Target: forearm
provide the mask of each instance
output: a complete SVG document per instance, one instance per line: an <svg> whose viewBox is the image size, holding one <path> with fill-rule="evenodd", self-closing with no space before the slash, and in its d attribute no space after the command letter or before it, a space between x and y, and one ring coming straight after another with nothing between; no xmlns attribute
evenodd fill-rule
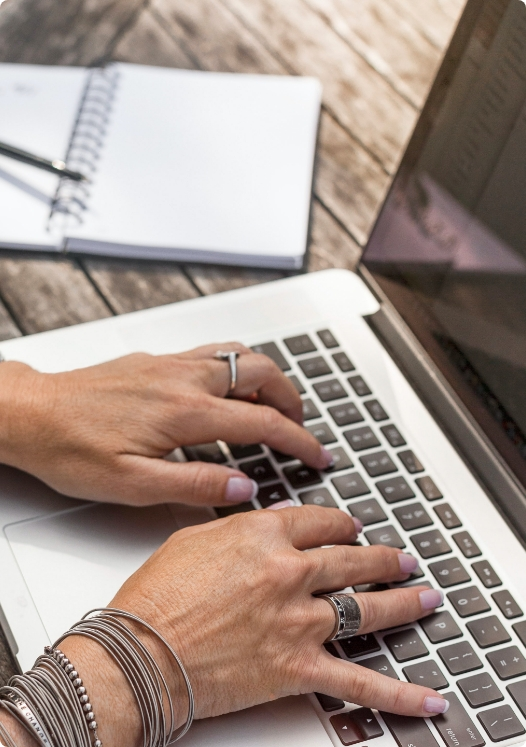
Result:
<svg viewBox="0 0 526 747"><path fill-rule="evenodd" d="M0 709L0 726L2 726L7 733L13 743L18 747L39 747L38 742L32 738L23 726L11 715L3 709ZM0 729L0 744L4 747L9 747L9 742L5 740L7 742L4 746L4 740L2 736L2 732Z"/></svg>

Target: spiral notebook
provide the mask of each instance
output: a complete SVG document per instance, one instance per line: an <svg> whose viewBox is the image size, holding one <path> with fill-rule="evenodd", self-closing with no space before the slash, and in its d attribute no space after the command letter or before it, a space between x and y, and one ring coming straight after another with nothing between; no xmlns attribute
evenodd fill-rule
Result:
<svg viewBox="0 0 526 747"><path fill-rule="evenodd" d="M321 96L320 82L310 78L213 73L117 63L94 69L7 64L0 65L0 140L50 159L60 158L89 178L89 184L72 182L0 156L0 247L10 248L219 263L289 269L301 267L307 244L313 169Z"/></svg>

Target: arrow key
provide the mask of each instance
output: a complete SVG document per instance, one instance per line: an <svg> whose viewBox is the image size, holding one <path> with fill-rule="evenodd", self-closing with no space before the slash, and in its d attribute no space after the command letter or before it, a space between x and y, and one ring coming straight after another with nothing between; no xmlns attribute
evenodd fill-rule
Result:
<svg viewBox="0 0 526 747"><path fill-rule="evenodd" d="M367 740L382 736L384 733L379 723L370 709L366 708L359 708L350 712L349 715L350 719L357 725L358 729L362 734L364 740Z"/></svg>

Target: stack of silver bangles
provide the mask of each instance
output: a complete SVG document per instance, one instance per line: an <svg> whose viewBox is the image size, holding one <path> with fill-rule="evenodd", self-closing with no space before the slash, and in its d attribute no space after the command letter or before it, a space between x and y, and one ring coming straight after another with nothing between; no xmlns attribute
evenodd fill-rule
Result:
<svg viewBox="0 0 526 747"><path fill-rule="evenodd" d="M144 747L166 747L186 734L192 723L194 715L194 696L188 676L179 657L166 640L147 623L131 613L112 608L105 608L90 611L38 658L32 670L12 678L7 686L0 688L0 705L11 714L42 747L103 747L98 735L98 724L87 692L79 672L57 646L69 635L84 636L98 643L111 657L123 673L134 695L142 723ZM129 620L145 628L162 642L176 663L184 680L188 696L188 714L185 722L177 731L173 701L163 673L148 649L123 620ZM16 747L6 729L0 723L0 747L4 741L6 747Z"/></svg>

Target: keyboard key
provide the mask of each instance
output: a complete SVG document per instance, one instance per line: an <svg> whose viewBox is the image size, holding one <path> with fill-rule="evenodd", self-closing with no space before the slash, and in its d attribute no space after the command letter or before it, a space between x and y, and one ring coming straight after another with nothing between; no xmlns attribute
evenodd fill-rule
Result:
<svg viewBox="0 0 526 747"><path fill-rule="evenodd" d="M448 682L441 671L437 664L432 659L409 666L403 669L404 676L412 683L438 690L448 687Z"/></svg>
<svg viewBox="0 0 526 747"><path fill-rule="evenodd" d="M312 352L317 350L316 346L307 334L301 335L285 339L284 342L291 353L295 356Z"/></svg>
<svg viewBox="0 0 526 747"><path fill-rule="evenodd" d="M322 482L320 475L317 471L303 464L299 464L286 467L284 467L283 472L293 488L298 489L318 484Z"/></svg>
<svg viewBox="0 0 526 747"><path fill-rule="evenodd" d="M526 646L526 621L522 621L513 625L512 627L524 646Z"/></svg>
<svg viewBox="0 0 526 747"><path fill-rule="evenodd" d="M504 590L491 594L492 598L499 608L500 610L507 619L512 619L523 615L522 610L508 590Z"/></svg>
<svg viewBox="0 0 526 747"><path fill-rule="evenodd" d="M375 447L380 445L380 443L373 431L368 426L354 429L347 431L343 434L354 451L359 451Z"/></svg>
<svg viewBox="0 0 526 747"><path fill-rule="evenodd" d="M320 443L324 445L328 444L333 443L337 440L336 437L330 428L326 423L322 422L314 425L306 426L306 430L310 432Z"/></svg>
<svg viewBox="0 0 526 747"><path fill-rule="evenodd" d="M451 552L451 548L439 530L435 530L437 529L411 536L411 540L422 557L426 559L434 557Z"/></svg>
<svg viewBox="0 0 526 747"><path fill-rule="evenodd" d="M327 329L317 331L317 334L320 339L325 347L329 349L334 348L339 346L338 342L331 331Z"/></svg>
<svg viewBox="0 0 526 747"><path fill-rule="evenodd" d="M319 488L310 490L299 494L299 498L303 504L317 505L334 508L338 508L338 506L334 499L326 488L321 487Z"/></svg>
<svg viewBox="0 0 526 747"><path fill-rule="evenodd" d="M376 486L382 495L386 502L390 504L415 497L414 493L404 477L400 476L395 477L380 481L376 483Z"/></svg>
<svg viewBox="0 0 526 747"><path fill-rule="evenodd" d="M508 642L512 639L498 618L493 615L467 623L467 627L477 643L481 648L485 648Z"/></svg>
<svg viewBox="0 0 526 747"><path fill-rule="evenodd" d="M365 536L371 545L382 545L402 549L406 547L404 542L396 530L393 526L386 526L381 528L376 529L365 532Z"/></svg>
<svg viewBox="0 0 526 747"><path fill-rule="evenodd" d="M361 476L357 473L352 473L332 479L332 483L340 495L344 499L349 499L361 496L371 492L370 490Z"/></svg>
<svg viewBox="0 0 526 747"><path fill-rule="evenodd" d="M381 648L377 640L373 634L369 633L370 634L358 635L348 639L344 639L339 642L343 651L348 658L352 658L376 652Z"/></svg>
<svg viewBox="0 0 526 747"><path fill-rule="evenodd" d="M348 396L347 393L339 381L335 379L333 379L326 381L317 383L312 385L320 399L324 402L340 399Z"/></svg>
<svg viewBox="0 0 526 747"><path fill-rule="evenodd" d="M445 713L433 718L433 724L448 747L481 747L485 745L485 741L466 711L457 695L453 692L444 693L444 697L449 701L450 705L449 710Z"/></svg>
<svg viewBox="0 0 526 747"><path fill-rule="evenodd" d="M469 575L460 562L455 558L450 558L430 564L429 568L442 588L446 588L463 583L471 580Z"/></svg>
<svg viewBox="0 0 526 747"><path fill-rule="evenodd" d="M394 679L399 679L398 676L390 663L388 659L385 655L379 655L358 661L357 664L373 671L375 671Z"/></svg>
<svg viewBox="0 0 526 747"><path fill-rule="evenodd" d="M491 676L487 672L483 672L457 681L457 683L462 693L471 707L475 708L491 704L503 700L503 696Z"/></svg>
<svg viewBox="0 0 526 747"><path fill-rule="evenodd" d="M203 444L192 446L187 446L183 447L183 451L188 461L199 461L211 463L221 464L227 461L226 457L216 441L211 443Z"/></svg>
<svg viewBox="0 0 526 747"><path fill-rule="evenodd" d="M482 668L483 664L469 642L465 641L460 642L444 647L438 650L439 655L451 674L456 675L467 673L467 672Z"/></svg>
<svg viewBox="0 0 526 747"><path fill-rule="evenodd" d="M366 408L372 418L377 422L389 419L388 415L384 409L378 401L379 400L370 400L363 403L365 408Z"/></svg>
<svg viewBox="0 0 526 747"><path fill-rule="evenodd" d="M332 357L339 369L344 373L350 372L355 370L355 366L344 352L334 353Z"/></svg>
<svg viewBox="0 0 526 747"><path fill-rule="evenodd" d="M293 384L297 391L300 395L305 394L306 391L303 385L299 379L296 375L290 375L288 377L292 384Z"/></svg>
<svg viewBox="0 0 526 747"><path fill-rule="evenodd" d="M434 510L440 519L443 524L445 528L450 529L456 528L462 526L462 523L456 514L448 503L444 503L434 507Z"/></svg>
<svg viewBox="0 0 526 747"><path fill-rule="evenodd" d="M462 636L462 632L450 613L446 611L435 613L430 616L420 620L419 623L429 639L433 643L439 643L460 637Z"/></svg>
<svg viewBox="0 0 526 747"><path fill-rule="evenodd" d="M284 454L273 449L271 450L272 454L278 463L284 463L292 461L296 459L297 458L290 455Z"/></svg>
<svg viewBox="0 0 526 747"><path fill-rule="evenodd" d="M277 502L289 499L291 499L291 496L283 484L279 483L275 483L267 486L261 487L258 492L257 499L263 508L267 508Z"/></svg>
<svg viewBox="0 0 526 747"><path fill-rule="evenodd" d="M326 712L330 712L342 709L345 707L345 702L337 698L319 693L314 693L324 711Z"/></svg>
<svg viewBox="0 0 526 747"><path fill-rule="evenodd" d="M492 741L496 742L511 738L526 733L525 729L509 705L504 705L491 709L478 714L478 718Z"/></svg>
<svg viewBox="0 0 526 747"><path fill-rule="evenodd" d="M367 708L358 708L348 713L349 717L357 726L362 735L363 740L370 740L382 736L384 732L372 711Z"/></svg>
<svg viewBox="0 0 526 747"><path fill-rule="evenodd" d="M432 501L437 500L443 497L442 493L440 491L431 477L427 476L419 477L415 481L418 487L421 491L424 496L427 500ZM410 473L411 471L409 468L408 470Z"/></svg>
<svg viewBox="0 0 526 747"><path fill-rule="evenodd" d="M438 747L438 743L423 718L414 718L381 712L381 716L389 729L399 747Z"/></svg>
<svg viewBox="0 0 526 747"><path fill-rule="evenodd" d="M524 717L526 714L526 679L507 686L507 690L519 708Z"/></svg>
<svg viewBox="0 0 526 747"><path fill-rule="evenodd" d="M384 642L388 647L397 662L402 663L419 657L426 656L429 652L415 629L407 629L396 633L388 635L384 637Z"/></svg>
<svg viewBox="0 0 526 747"><path fill-rule="evenodd" d="M251 502L244 502L246 503L236 504L231 506L215 507L214 511L215 510L219 518L222 518L240 513L247 512L255 510L255 508Z"/></svg>
<svg viewBox="0 0 526 747"><path fill-rule="evenodd" d="M256 444L227 444L230 451L233 457L237 460L257 455L263 453L262 445Z"/></svg>
<svg viewBox="0 0 526 747"><path fill-rule="evenodd" d="M365 420L353 402L348 402L333 406L327 409L338 426L350 425Z"/></svg>
<svg viewBox="0 0 526 747"><path fill-rule="evenodd" d="M360 460L370 477L377 477L397 471L397 468L388 454L385 451L376 452L359 458Z"/></svg>
<svg viewBox="0 0 526 747"><path fill-rule="evenodd" d="M336 658L342 658L340 654L337 650L334 644L330 642L328 642L323 644L324 648L328 651L327 652Z"/></svg>
<svg viewBox="0 0 526 747"><path fill-rule="evenodd" d="M397 453L400 460L408 472L412 474L424 471L424 467L423 466L416 456L413 451L409 450Z"/></svg>
<svg viewBox="0 0 526 747"><path fill-rule="evenodd" d="M307 359L299 361L299 365L305 376L310 379L325 375L332 373L331 369L323 358L321 356Z"/></svg>
<svg viewBox="0 0 526 747"><path fill-rule="evenodd" d="M452 535L453 539L461 550L465 557L469 558L477 556L482 554L479 548L473 540L468 532L465 531Z"/></svg>
<svg viewBox="0 0 526 747"><path fill-rule="evenodd" d="M388 443L393 447L398 447L402 446L406 444L406 442L396 426L392 424L381 426L381 430Z"/></svg>
<svg viewBox="0 0 526 747"><path fill-rule="evenodd" d="M352 516L357 518L366 526L381 522L387 520L387 516L376 499L371 498L363 501L355 502L349 505L348 509Z"/></svg>
<svg viewBox="0 0 526 747"><path fill-rule="evenodd" d="M393 512L401 524L404 530L409 531L431 525L433 522L422 505L421 503L415 503L407 506L395 508Z"/></svg>
<svg viewBox="0 0 526 747"><path fill-rule="evenodd" d="M448 593L448 598L453 605L457 613L462 617L466 617L485 612L491 610L485 599L477 587L472 586L466 588Z"/></svg>
<svg viewBox="0 0 526 747"><path fill-rule="evenodd" d="M333 466L324 471L331 472L340 471L352 467L353 463L345 451L342 447L336 447L329 450L333 458Z"/></svg>
<svg viewBox="0 0 526 747"><path fill-rule="evenodd" d="M270 342L253 346L251 348L253 352L266 355L274 361L282 371L287 371L291 369L289 364L277 346L274 342Z"/></svg>
<svg viewBox="0 0 526 747"><path fill-rule="evenodd" d="M321 417L321 413L311 399L306 399L302 400L303 412L303 420L306 421L320 417Z"/></svg>
<svg viewBox="0 0 526 747"><path fill-rule="evenodd" d="M482 561L478 561L472 564L473 569L483 584L487 588L492 588L502 584L501 580L488 561L484 560Z"/></svg>
<svg viewBox="0 0 526 747"><path fill-rule="evenodd" d="M349 383L358 396L365 396L373 394L364 380L361 376L354 376L347 379Z"/></svg>
<svg viewBox="0 0 526 747"><path fill-rule="evenodd" d="M486 657L490 662L500 679L505 680L526 674L526 660L524 656L517 646L512 646L507 648L498 650L487 654Z"/></svg>
<svg viewBox="0 0 526 747"><path fill-rule="evenodd" d="M267 457L247 462L241 463L239 467L247 476L254 480L259 484L277 478L278 476Z"/></svg>
<svg viewBox="0 0 526 747"><path fill-rule="evenodd" d="M343 745L354 745L364 740L358 728L349 717L349 713L342 713L330 718L330 722Z"/></svg>

